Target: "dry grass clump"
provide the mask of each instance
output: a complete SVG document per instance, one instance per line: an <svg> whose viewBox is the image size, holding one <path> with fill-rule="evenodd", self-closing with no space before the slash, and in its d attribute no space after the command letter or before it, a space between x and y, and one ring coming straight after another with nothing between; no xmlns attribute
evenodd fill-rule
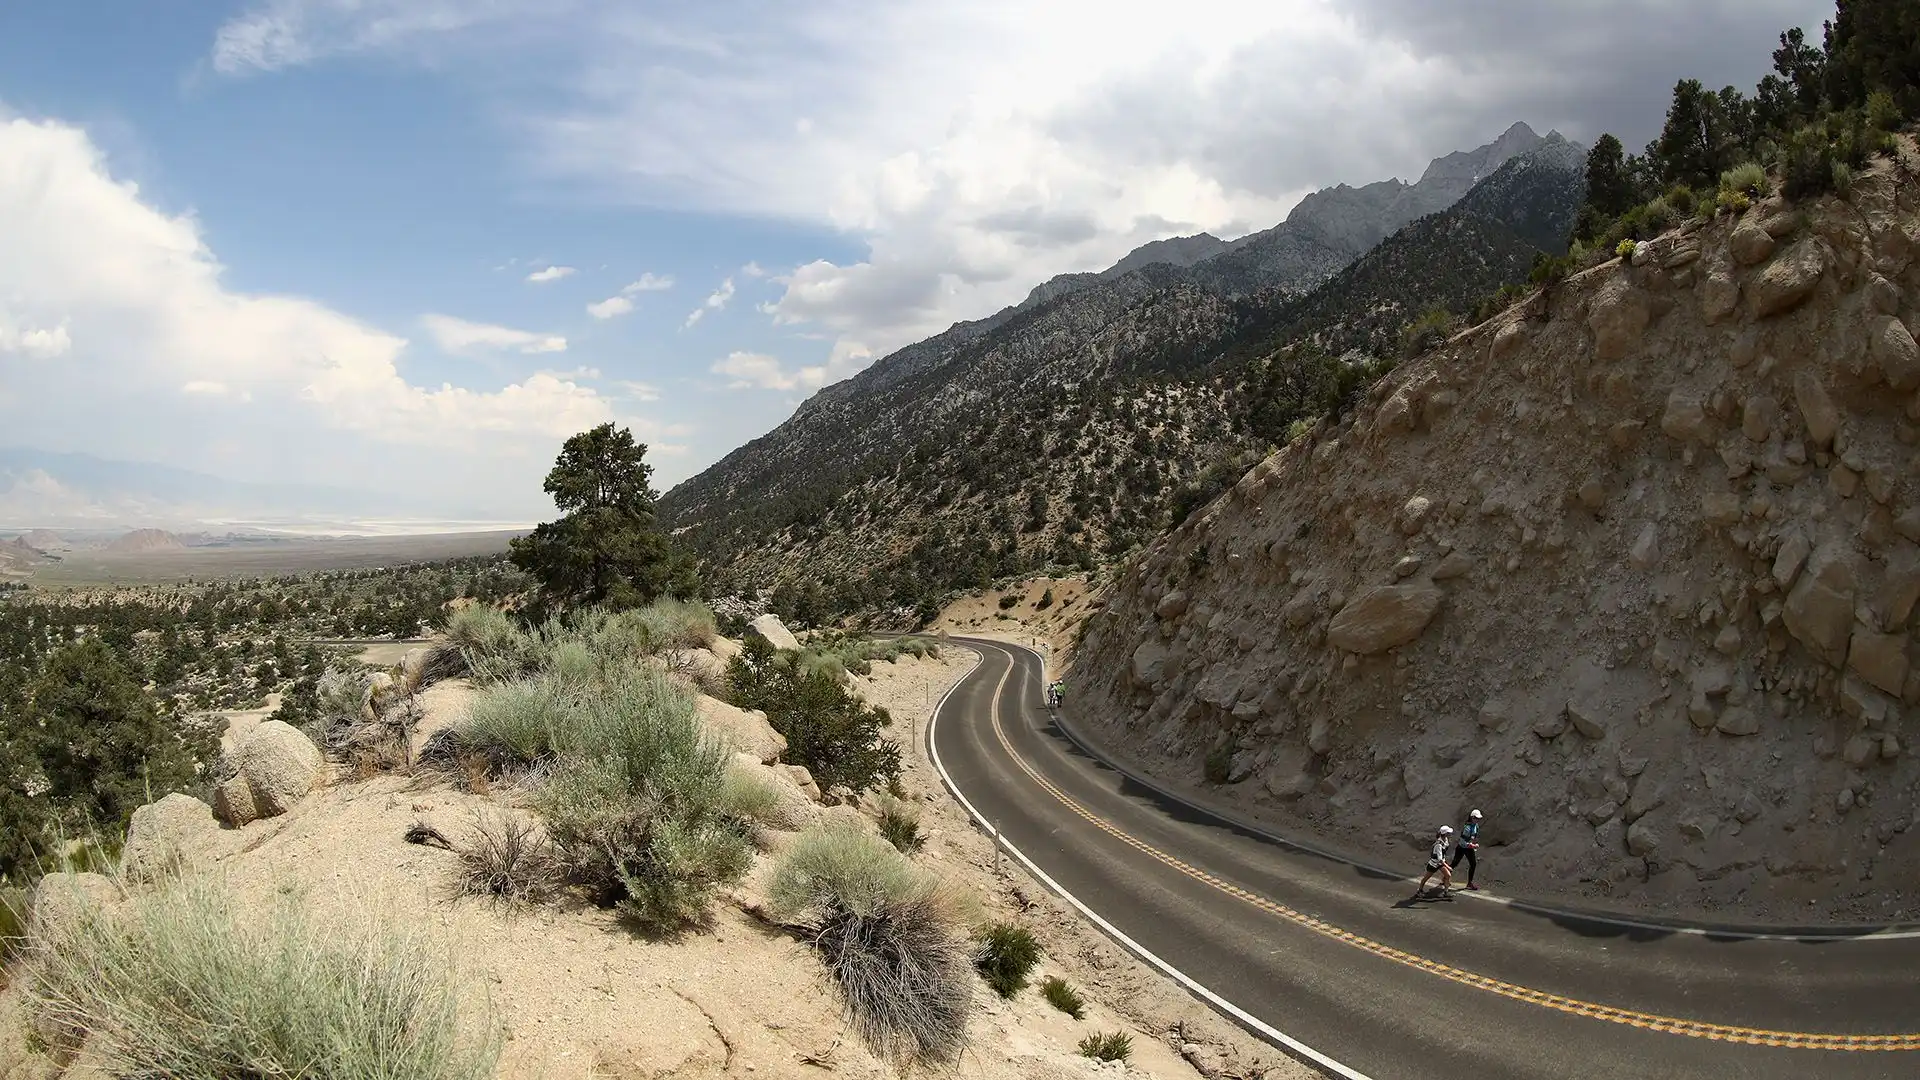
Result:
<svg viewBox="0 0 1920 1080"><path fill-rule="evenodd" d="M511 904L538 903L548 898L561 878L561 864L553 848L538 826L524 817L503 814L487 815L475 812L467 841L454 849L459 859L458 887L464 895L491 898Z"/></svg>
<svg viewBox="0 0 1920 1080"><path fill-rule="evenodd" d="M782 920L805 929L839 986L853 1026L878 1055L892 1059L933 1063L954 1062L965 1045L965 1027L973 996L969 948L951 901L934 881L881 840L854 828L822 828L803 834L777 866L771 890L773 909Z"/></svg>
<svg viewBox="0 0 1920 1080"><path fill-rule="evenodd" d="M262 906L242 904L217 878L189 876L154 892L134 894L108 907L83 905L51 924L36 924L23 954L26 994L46 1029L85 1043L111 1076L219 1080L296 1077L308 1080L487 1080L493 1076L502 1041L493 1012L457 978L448 955L369 911L354 922L318 919L293 896Z"/></svg>

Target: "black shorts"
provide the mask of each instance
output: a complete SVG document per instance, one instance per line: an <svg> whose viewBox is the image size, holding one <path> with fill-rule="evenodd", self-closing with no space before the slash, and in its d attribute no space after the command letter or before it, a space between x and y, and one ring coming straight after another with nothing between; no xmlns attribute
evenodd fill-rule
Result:
<svg viewBox="0 0 1920 1080"><path fill-rule="evenodd" d="M1442 862L1435 860L1429 860L1426 869L1430 872L1434 872L1440 870L1442 866Z"/></svg>

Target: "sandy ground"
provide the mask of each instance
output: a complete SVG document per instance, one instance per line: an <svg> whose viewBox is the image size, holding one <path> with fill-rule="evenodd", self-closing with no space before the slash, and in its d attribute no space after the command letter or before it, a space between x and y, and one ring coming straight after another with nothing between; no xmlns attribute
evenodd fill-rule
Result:
<svg viewBox="0 0 1920 1080"><path fill-rule="evenodd" d="M201 856L245 897L260 900L294 890L317 909L340 913L399 912L408 927L446 943L503 1020L510 1039L499 1076L509 1080L692 1077L817 1077L825 1073L878 1080L893 1073L845 1028L837 994L816 957L795 935L751 916L773 859L762 856L749 878L717 905L712 929L667 943L644 940L598 909L567 904L512 911L452 894L456 855L403 841L408 825L423 820L458 842L479 814L516 813L510 791L478 796L416 778L387 776L323 788L284 816L217 833ZM1057 972L1081 988L1089 1003L1087 1019L1075 1022L1030 989L1005 1002L981 985L968 1050L952 1074L986 1080L1137 1074L1179 1080L1208 1076L1251 1075L1236 1063L1274 1062L1271 1080L1307 1075L1244 1037L1077 921L1024 878L994 872L991 848L940 790L920 747L929 706L975 661L971 653L949 646L938 659L877 664L859 689L889 710L908 753L905 785L921 805L928 843L917 859L1006 916L1018 915L1042 939L1048 954L1033 981ZM1126 1066L1097 1064L1076 1054L1075 1044L1088 1033L1133 1031L1133 1059ZM50 1077L59 1074L24 1065L18 1028L6 1031L18 994L0 993L0 1074ZM423 695L431 729L457 720L474 691L450 682ZM92 1075L75 1068L66 1080Z"/></svg>

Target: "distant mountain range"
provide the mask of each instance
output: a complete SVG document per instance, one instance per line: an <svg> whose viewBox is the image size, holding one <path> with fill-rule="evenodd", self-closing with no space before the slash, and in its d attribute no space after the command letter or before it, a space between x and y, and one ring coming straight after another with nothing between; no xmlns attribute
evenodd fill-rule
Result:
<svg viewBox="0 0 1920 1080"><path fill-rule="evenodd" d="M156 526L192 530L210 521L283 519L287 522L345 520L377 517L479 519L486 516L461 507L436 508L422 505L420 499L345 488L312 485L247 483L168 466L112 460L81 453L57 453L19 447L0 447L0 534L36 528L115 530Z"/></svg>
<svg viewBox="0 0 1920 1080"><path fill-rule="evenodd" d="M1339 354L1394 356L1402 325L1433 304L1459 311L1524 274L1536 253L1560 250L1583 192L1581 146L1517 123L1486 145L1436 158L1414 184L1395 180L1316 191L1274 227L1228 242L1204 233L1145 244L1103 271L1059 276L1039 285L1021 303L901 349L805 401L788 421L666 493L662 517L701 554L709 577L721 588L833 589L833 607L866 609L923 603L949 591L1060 563L1088 565L1117 555L1166 527L1184 487L1279 436L1254 420L1275 385L1269 359L1288 344L1313 343Z"/></svg>

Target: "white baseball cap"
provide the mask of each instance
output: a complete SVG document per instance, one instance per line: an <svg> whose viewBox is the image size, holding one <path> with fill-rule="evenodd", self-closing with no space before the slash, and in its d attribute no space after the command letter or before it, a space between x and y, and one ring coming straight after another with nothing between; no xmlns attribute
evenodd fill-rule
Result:
<svg viewBox="0 0 1920 1080"><path fill-rule="evenodd" d="M1442 825L1439 830L1440 835L1449 835L1454 831L1450 825Z"/></svg>
<svg viewBox="0 0 1920 1080"><path fill-rule="evenodd" d="M1470 818L1475 819L1479 819L1483 816L1481 811L1478 809L1474 809L1470 811Z"/></svg>

